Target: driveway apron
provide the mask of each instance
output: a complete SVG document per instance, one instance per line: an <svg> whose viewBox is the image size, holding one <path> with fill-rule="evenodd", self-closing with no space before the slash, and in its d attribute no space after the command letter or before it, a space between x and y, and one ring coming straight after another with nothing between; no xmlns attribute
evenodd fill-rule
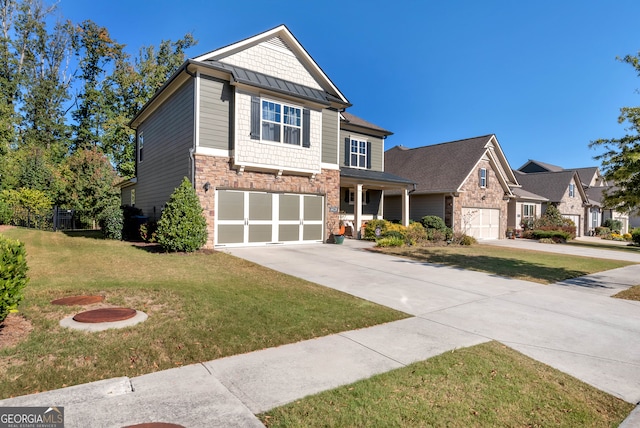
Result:
<svg viewBox="0 0 640 428"><path fill-rule="evenodd" d="M225 250L238 257L383 305L402 311L429 322L431 326L440 325L442 329L432 328L433 340L445 342L450 349L469 345L469 335L477 337L478 341L497 340L529 356L578 378L600 389L632 403L640 402L640 303L611 298L616 291L640 281L640 264L584 277L579 281L544 285L477 272L409 260L368 251L371 244L360 241L346 241L344 245L304 245L262 248L237 248ZM458 331L465 340L457 345L452 331Z"/></svg>

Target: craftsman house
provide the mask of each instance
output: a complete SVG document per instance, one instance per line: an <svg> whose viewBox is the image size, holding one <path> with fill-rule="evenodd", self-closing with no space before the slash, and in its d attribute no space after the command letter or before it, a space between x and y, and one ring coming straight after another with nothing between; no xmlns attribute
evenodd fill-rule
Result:
<svg viewBox="0 0 640 428"><path fill-rule="evenodd" d="M122 187L122 203L138 206L149 219L158 219L165 203L184 177L191 181L200 199L208 225L208 246L284 244L325 241L340 218L351 221L356 235L363 221L382 215L384 191L392 189L406 197L411 181L384 172L383 156L385 138L392 133L345 112L352 105L284 25L268 31L186 61L180 68L131 121L131 127L137 131L136 176ZM408 212L399 215L408 223Z"/></svg>
<svg viewBox="0 0 640 428"><path fill-rule="evenodd" d="M401 175L416 183L409 196L409 218L418 222L423 216L434 215L443 218L446 225L456 232L462 232L480 239L496 239L505 237L507 226L507 209L509 200L515 197L511 189L518 186L518 182L494 134L479 137L410 149L399 146L394 147L385 153L385 172ZM385 219L401 219L403 206L402 197L398 192L390 191L385 194L384 213Z"/></svg>

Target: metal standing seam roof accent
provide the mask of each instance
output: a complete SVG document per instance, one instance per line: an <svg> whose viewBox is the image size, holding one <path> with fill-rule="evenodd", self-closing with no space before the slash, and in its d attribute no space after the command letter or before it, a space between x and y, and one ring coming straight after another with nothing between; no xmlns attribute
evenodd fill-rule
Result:
<svg viewBox="0 0 640 428"><path fill-rule="evenodd" d="M414 184L414 182L408 179L386 172L352 168L343 167L339 169L341 177L383 182L395 183L409 185Z"/></svg>
<svg viewBox="0 0 640 428"><path fill-rule="evenodd" d="M331 102L343 102L327 92L268 75L225 63L215 60L207 60L202 63L214 68L231 73L235 81L262 88L306 99L320 103L324 105L330 105Z"/></svg>

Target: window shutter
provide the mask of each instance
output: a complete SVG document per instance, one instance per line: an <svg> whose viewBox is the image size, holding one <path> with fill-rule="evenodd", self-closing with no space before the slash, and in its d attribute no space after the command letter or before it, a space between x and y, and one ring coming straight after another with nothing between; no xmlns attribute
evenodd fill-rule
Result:
<svg viewBox="0 0 640 428"><path fill-rule="evenodd" d="M344 199L345 203L349 203L350 202L349 199L350 195L350 191L347 187L347 189L345 189L345 197Z"/></svg>
<svg viewBox="0 0 640 428"><path fill-rule="evenodd" d="M260 96L251 96L251 129L250 138L260 140Z"/></svg>
<svg viewBox="0 0 640 428"><path fill-rule="evenodd" d="M310 110L308 109L303 109L303 116L302 120L303 132L303 139L302 146L308 148L310 147Z"/></svg>
<svg viewBox="0 0 640 428"><path fill-rule="evenodd" d="M372 165L371 158L371 151L372 145L370 141L368 141L367 144L367 155L366 153L367 158L366 161L367 169L371 169Z"/></svg>
<svg viewBox="0 0 640 428"><path fill-rule="evenodd" d="M489 186L489 170L487 167L485 170L485 187L488 188Z"/></svg>
<svg viewBox="0 0 640 428"><path fill-rule="evenodd" d="M345 138L345 146L344 161L344 165L346 166L350 166L350 138L346 137L348 138Z"/></svg>
<svg viewBox="0 0 640 428"><path fill-rule="evenodd" d="M370 191L368 190L365 191L365 196L366 204L369 204L370 202Z"/></svg>

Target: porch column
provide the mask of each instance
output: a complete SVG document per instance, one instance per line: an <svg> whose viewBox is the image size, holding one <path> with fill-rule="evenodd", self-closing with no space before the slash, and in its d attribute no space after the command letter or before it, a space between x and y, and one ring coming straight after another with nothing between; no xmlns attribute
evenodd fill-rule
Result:
<svg viewBox="0 0 640 428"><path fill-rule="evenodd" d="M354 213L354 227L356 230L356 237L363 238L360 237L362 218L362 194L363 184L357 184L355 190Z"/></svg>
<svg viewBox="0 0 640 428"><path fill-rule="evenodd" d="M403 188L402 195L402 225L406 227L409 225L409 197L408 190L407 188Z"/></svg>

